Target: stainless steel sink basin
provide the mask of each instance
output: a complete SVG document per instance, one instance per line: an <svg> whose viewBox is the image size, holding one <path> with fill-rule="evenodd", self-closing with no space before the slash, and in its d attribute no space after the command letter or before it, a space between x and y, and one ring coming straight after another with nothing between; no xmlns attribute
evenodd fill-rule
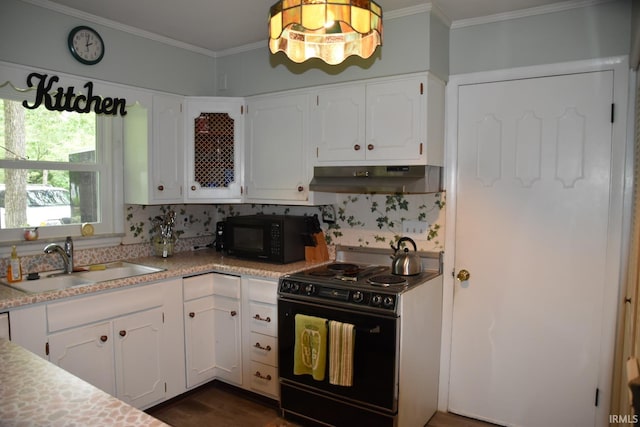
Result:
<svg viewBox="0 0 640 427"><path fill-rule="evenodd" d="M35 280L24 280L20 282L10 284L3 280L2 283L6 285L20 290L27 293L35 293L84 286L96 283L95 282L86 278L67 274L50 277L46 277Z"/></svg>
<svg viewBox="0 0 640 427"><path fill-rule="evenodd" d="M93 265L88 267L89 271L78 272L72 274L75 276L88 279L94 282L99 282L143 275L162 271L164 269L126 262L113 262L113 263Z"/></svg>
<svg viewBox="0 0 640 427"><path fill-rule="evenodd" d="M27 293L35 293L91 285L100 282L119 279L153 273L161 271L164 269L126 262L114 262L112 263L95 265L86 267L88 271L75 272L71 274L66 274L58 272L47 274L42 274L40 279L32 280L26 280L16 283L9 283L4 280L0 280L0 283L20 290Z"/></svg>

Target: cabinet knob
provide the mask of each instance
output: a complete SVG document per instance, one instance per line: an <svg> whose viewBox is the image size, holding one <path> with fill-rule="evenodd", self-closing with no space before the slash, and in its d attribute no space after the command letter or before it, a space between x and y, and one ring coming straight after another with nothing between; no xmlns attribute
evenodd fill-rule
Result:
<svg viewBox="0 0 640 427"><path fill-rule="evenodd" d="M258 349L267 351L268 353L272 349L270 345L265 346L267 347L260 346L262 345L258 342L255 342L257 343L253 346Z"/></svg>
<svg viewBox="0 0 640 427"><path fill-rule="evenodd" d="M270 317L263 318L258 314L257 313L254 317L255 320L264 321L268 323L272 322L271 321Z"/></svg>
<svg viewBox="0 0 640 427"><path fill-rule="evenodd" d="M127 333L126 330L121 330L120 332L119 330L119 334L121 337L125 337Z"/></svg>
<svg viewBox="0 0 640 427"><path fill-rule="evenodd" d="M103 334L100 338L101 343L102 342L106 342L108 340L108 336L104 335Z"/></svg>
<svg viewBox="0 0 640 427"><path fill-rule="evenodd" d="M237 312L234 310L233 309L230 313L231 316L233 317L237 315Z"/></svg>
<svg viewBox="0 0 640 427"><path fill-rule="evenodd" d="M190 318L194 318L195 317L195 313L193 312L191 312L188 314Z"/></svg>
<svg viewBox="0 0 640 427"><path fill-rule="evenodd" d="M267 374L266 376L260 375L262 374L258 371L256 371L256 373L254 375L255 377L269 381L272 379L271 375Z"/></svg>
<svg viewBox="0 0 640 427"><path fill-rule="evenodd" d="M368 150L370 151L374 149L374 145L372 144L368 144L367 147Z"/></svg>
<svg viewBox="0 0 640 427"><path fill-rule="evenodd" d="M297 187L298 192L300 192L304 191L304 187L300 185L300 186Z"/></svg>
<svg viewBox="0 0 640 427"><path fill-rule="evenodd" d="M354 144L354 149L355 151L359 151L361 148L362 147L358 144L356 144L355 146Z"/></svg>
<svg viewBox="0 0 640 427"><path fill-rule="evenodd" d="M193 185L190 187L191 191L196 191L196 186Z"/></svg>
<svg viewBox="0 0 640 427"><path fill-rule="evenodd" d="M156 188L160 191L163 191L164 190L164 186L163 185L160 185Z"/></svg>

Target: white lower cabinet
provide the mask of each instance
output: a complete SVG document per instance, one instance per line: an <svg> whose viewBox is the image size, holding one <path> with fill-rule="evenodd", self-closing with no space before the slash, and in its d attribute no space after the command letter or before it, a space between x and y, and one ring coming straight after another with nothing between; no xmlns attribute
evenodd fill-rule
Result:
<svg viewBox="0 0 640 427"><path fill-rule="evenodd" d="M245 327L243 351L245 367L244 373L245 377L245 385L248 390L264 395L273 399L279 399L279 388L277 354L277 280L271 280L252 278L243 278L243 302L248 308L244 317Z"/></svg>
<svg viewBox="0 0 640 427"><path fill-rule="evenodd" d="M49 357L50 361L106 392L112 395L116 396L114 352L114 340L112 322L102 322L100 323L83 326L52 334L48 336Z"/></svg>
<svg viewBox="0 0 640 427"><path fill-rule="evenodd" d="M181 393L184 388L175 370L183 367L183 352L175 343L181 339L180 332L181 326L180 307L172 301L179 300L181 279L134 288L67 300L46 305L47 332L46 353L50 361L101 389L138 408L145 408Z"/></svg>
<svg viewBox="0 0 640 427"><path fill-rule="evenodd" d="M240 277L214 273L184 278L183 283L187 389L216 378L237 385L242 385L242 368L240 290Z"/></svg>

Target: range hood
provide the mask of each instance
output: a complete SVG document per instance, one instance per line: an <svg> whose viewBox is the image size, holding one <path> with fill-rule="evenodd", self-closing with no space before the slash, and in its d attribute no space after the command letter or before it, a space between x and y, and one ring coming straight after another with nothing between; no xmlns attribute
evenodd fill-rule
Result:
<svg viewBox="0 0 640 427"><path fill-rule="evenodd" d="M314 176L308 188L312 191L342 193L414 194L425 193L433 193L441 191L441 183L442 167L420 165L418 166L346 166L314 167Z"/></svg>

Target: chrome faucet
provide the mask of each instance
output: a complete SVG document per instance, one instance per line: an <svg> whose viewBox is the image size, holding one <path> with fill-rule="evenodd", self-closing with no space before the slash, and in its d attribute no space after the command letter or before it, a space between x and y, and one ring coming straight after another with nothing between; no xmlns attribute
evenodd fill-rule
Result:
<svg viewBox="0 0 640 427"><path fill-rule="evenodd" d="M60 254L63 260L64 264L64 273L68 274L72 273L74 269L73 248L73 243L72 238L68 235L64 244L64 248L57 244L52 243L45 246L44 251L46 254L50 254L56 252Z"/></svg>

